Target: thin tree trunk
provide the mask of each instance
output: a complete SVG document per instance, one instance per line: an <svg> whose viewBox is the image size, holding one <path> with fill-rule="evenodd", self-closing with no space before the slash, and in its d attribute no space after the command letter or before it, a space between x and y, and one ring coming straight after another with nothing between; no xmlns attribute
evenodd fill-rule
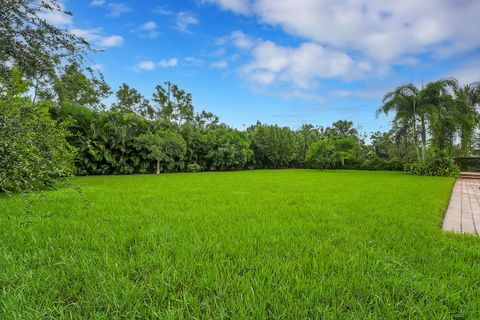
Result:
<svg viewBox="0 0 480 320"><path fill-rule="evenodd" d="M160 162L161 161L157 160L156 169L156 174L160 174Z"/></svg>
<svg viewBox="0 0 480 320"><path fill-rule="evenodd" d="M418 140L416 128L416 102L414 99L413 106L413 138L414 146L417 158L419 162L421 162L420 153L418 148L418 144L417 140Z"/></svg>
<svg viewBox="0 0 480 320"><path fill-rule="evenodd" d="M421 131L422 147L422 161L426 160L425 159L426 153L426 122L425 115L422 115L421 118L421 127L422 133Z"/></svg>

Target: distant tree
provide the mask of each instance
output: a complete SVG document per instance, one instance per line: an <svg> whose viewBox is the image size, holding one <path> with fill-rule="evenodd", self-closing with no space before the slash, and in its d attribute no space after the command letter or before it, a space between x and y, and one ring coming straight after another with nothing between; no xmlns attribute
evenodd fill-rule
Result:
<svg viewBox="0 0 480 320"><path fill-rule="evenodd" d="M428 117L431 137L431 145L436 149L445 151L451 155L454 148L454 140L457 129L457 102L451 93L458 88L458 82L454 79L448 79L444 79L429 83L426 86L423 90L425 96L428 97L428 103L433 106L427 116Z"/></svg>
<svg viewBox="0 0 480 320"><path fill-rule="evenodd" d="M235 170L244 169L253 156L253 152L250 148L250 141L245 133L226 127L220 127L205 134L205 139L208 143L206 147L208 151L206 155L207 165L210 170Z"/></svg>
<svg viewBox="0 0 480 320"><path fill-rule="evenodd" d="M339 161L339 157L336 151L335 146L333 141L329 139L323 139L325 140L320 140L314 143L309 149L306 157L306 161L311 167L316 168L324 169L335 166L335 164Z"/></svg>
<svg viewBox="0 0 480 320"><path fill-rule="evenodd" d="M353 121L339 120L332 124L332 129L331 127L332 132L335 137L343 137L354 136L358 135L358 131L353 126Z"/></svg>
<svg viewBox="0 0 480 320"><path fill-rule="evenodd" d="M456 111L456 122L457 122L460 140L460 155L464 157L469 156L471 151L475 134L475 130L478 126L480 122L480 117L477 111L478 104L480 103L480 82L454 88Z"/></svg>
<svg viewBox="0 0 480 320"><path fill-rule="evenodd" d="M287 127L280 127L276 125L266 125L258 124L251 129L253 135L252 146L257 164L261 167L266 168L277 168L288 167L291 162L295 157L296 146L295 143L296 141L295 136L291 129Z"/></svg>
<svg viewBox="0 0 480 320"><path fill-rule="evenodd" d="M153 95L152 100L156 109L155 114L156 118L166 124L171 124L178 126L188 122L192 122L194 118L194 111L191 94L181 89L176 85L166 81L165 88L160 85L155 86L155 91Z"/></svg>
<svg viewBox="0 0 480 320"><path fill-rule="evenodd" d="M136 89L131 87L124 83L123 83L117 91L116 94L117 101L112 105L112 109L125 113L131 112L135 112L147 118L152 119L154 118L154 109L150 105L149 101L142 96Z"/></svg>
<svg viewBox="0 0 480 320"><path fill-rule="evenodd" d="M300 149L298 153L298 156L301 163L305 161L308 150L311 145L320 138L318 132L314 126L310 124L302 124L300 128L296 131L296 133L299 139Z"/></svg>
<svg viewBox="0 0 480 320"><path fill-rule="evenodd" d="M217 128L219 125L219 117L210 112L205 111L201 111L201 112L195 114L194 120L194 124L193 125L197 128L201 130L209 130Z"/></svg>
<svg viewBox="0 0 480 320"><path fill-rule="evenodd" d="M372 150L376 157L388 160L392 158L395 149L395 145L393 140L389 132L379 132L379 131L372 134L370 138Z"/></svg>
<svg viewBox="0 0 480 320"><path fill-rule="evenodd" d="M181 135L174 131L161 131L154 133L148 132L135 138L135 142L138 148L143 148L148 150L147 158L156 161L156 173L160 174L160 164L163 163L170 167L178 160L184 156L186 149L186 145Z"/></svg>
<svg viewBox="0 0 480 320"><path fill-rule="evenodd" d="M93 110L105 109L105 105L101 101L110 95L110 88L103 78L89 78L80 70L80 66L76 63L65 66L62 74L54 80L54 91L60 104L71 104L83 106Z"/></svg>
<svg viewBox="0 0 480 320"><path fill-rule="evenodd" d="M345 165L345 161L353 160L355 158L358 145L358 139L354 136L345 136L333 140L333 147L342 167L346 166Z"/></svg>
<svg viewBox="0 0 480 320"><path fill-rule="evenodd" d="M395 113L394 120L396 127L402 129L402 133L406 134L412 131L413 143L417 160L421 162L424 157L425 149L425 145L422 146L422 154L420 154L417 130L418 118L422 104L422 96L419 89L414 84L406 84L398 87L384 95L382 106L378 109L377 114L382 112L386 114L393 112ZM422 128L421 132L426 132L426 128Z"/></svg>

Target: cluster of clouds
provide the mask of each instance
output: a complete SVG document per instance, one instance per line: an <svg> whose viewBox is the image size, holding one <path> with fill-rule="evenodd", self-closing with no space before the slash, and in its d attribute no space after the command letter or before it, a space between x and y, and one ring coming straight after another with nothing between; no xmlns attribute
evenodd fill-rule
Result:
<svg viewBox="0 0 480 320"><path fill-rule="evenodd" d="M103 48L121 46L124 40L122 36L118 35L105 35L101 28L96 28L84 29L75 27L73 17L64 13L61 11L52 11L42 10L39 14L39 18L45 19L49 23L57 27L63 28L67 29L70 33L83 38L94 45ZM60 10L65 10L63 2L59 1ZM99 0L93 0L92 4L101 2L105 5L105 1Z"/></svg>
<svg viewBox="0 0 480 320"><path fill-rule="evenodd" d="M105 0L92 0L90 5L97 7L102 7L107 8L108 12L106 16L110 18L115 18L119 17L123 14L132 11L130 7L124 3L118 2L120 3L114 2L108 2Z"/></svg>
<svg viewBox="0 0 480 320"><path fill-rule="evenodd" d="M124 41L123 37L118 35L114 35L106 36L102 34L102 28L85 29L77 28L73 28L68 30L69 32L79 37L83 38L87 41L96 45L103 48L119 46L122 45L123 41Z"/></svg>
<svg viewBox="0 0 480 320"><path fill-rule="evenodd" d="M198 18L190 12L184 11L175 12L159 6L155 8L154 12L161 15L166 16L173 18L174 22L174 29L175 29L183 33L190 34L192 33L190 29L191 26L198 25L200 22Z"/></svg>
<svg viewBox="0 0 480 320"><path fill-rule="evenodd" d="M373 0L283 0L202 0L203 3L211 3L242 16L252 17L262 24L278 27L287 33L302 41L297 46L285 46L271 41L251 38L237 30L222 40L242 50L248 50L250 60L239 69L241 74L249 80L261 85L269 85L280 82L288 82L301 89L306 89L316 85L319 79L328 78L357 79L375 74L384 74L396 65L414 65L426 60L437 61L480 48L480 0L409 0L395 1Z"/></svg>
<svg viewBox="0 0 480 320"><path fill-rule="evenodd" d="M157 63L153 61L149 60L143 60L138 63L133 69L135 71L152 71L158 68L163 68L176 67L178 64L178 59L176 58L172 58L170 59L165 59L161 60Z"/></svg>

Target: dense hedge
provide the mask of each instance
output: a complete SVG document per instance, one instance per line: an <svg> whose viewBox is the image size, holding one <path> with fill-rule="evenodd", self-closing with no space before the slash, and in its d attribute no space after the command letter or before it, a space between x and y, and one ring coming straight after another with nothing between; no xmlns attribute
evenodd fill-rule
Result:
<svg viewBox="0 0 480 320"><path fill-rule="evenodd" d="M461 171L474 172L480 172L480 157L458 157L454 159L456 164L457 164Z"/></svg>

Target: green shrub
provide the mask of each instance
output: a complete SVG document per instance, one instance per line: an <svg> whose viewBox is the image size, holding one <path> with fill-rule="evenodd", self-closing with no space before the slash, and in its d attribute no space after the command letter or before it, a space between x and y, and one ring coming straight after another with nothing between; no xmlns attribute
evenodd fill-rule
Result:
<svg viewBox="0 0 480 320"><path fill-rule="evenodd" d="M401 160L397 158L389 159L380 158L376 156L373 157L368 159L365 163L360 169L369 170L394 171L403 171L404 169L404 164Z"/></svg>
<svg viewBox="0 0 480 320"><path fill-rule="evenodd" d="M202 167L198 164L196 163L192 163L187 166L187 170L190 172L197 172L202 171Z"/></svg>
<svg viewBox="0 0 480 320"><path fill-rule="evenodd" d="M457 176L459 172L459 167L455 163L454 159L448 156L443 152L435 155L423 161L425 162L408 164L404 166L405 171L415 175L434 176Z"/></svg>
<svg viewBox="0 0 480 320"><path fill-rule="evenodd" d="M0 79L0 192L12 192L39 189L53 184L56 178L67 176L73 174L73 166L74 150L67 142L67 132L63 124L59 124L50 117L49 110L50 104L46 101L34 103L23 95L28 91L28 84L21 79L21 74L17 69L13 69L11 78L7 81Z"/></svg>
<svg viewBox="0 0 480 320"><path fill-rule="evenodd" d="M480 157L457 157L454 159L456 164L457 164L461 171L476 172L480 172Z"/></svg>

